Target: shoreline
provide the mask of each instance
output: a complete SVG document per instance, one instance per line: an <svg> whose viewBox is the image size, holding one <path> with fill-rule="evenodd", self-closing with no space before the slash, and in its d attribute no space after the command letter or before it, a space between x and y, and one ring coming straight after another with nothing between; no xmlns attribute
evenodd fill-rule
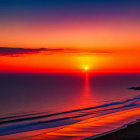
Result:
<svg viewBox="0 0 140 140"><path fill-rule="evenodd" d="M140 119L137 119L137 120L123 125L120 127L104 133L99 134L89 137L82 139L85 140L140 140Z"/></svg>

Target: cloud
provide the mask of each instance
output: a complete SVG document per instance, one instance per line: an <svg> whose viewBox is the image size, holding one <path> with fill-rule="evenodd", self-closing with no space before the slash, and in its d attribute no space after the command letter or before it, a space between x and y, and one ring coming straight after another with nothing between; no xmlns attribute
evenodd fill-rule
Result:
<svg viewBox="0 0 140 140"><path fill-rule="evenodd" d="M47 55L60 54L67 54L71 55L76 54L86 54L84 53L89 54L108 54L113 52L109 51L97 50L81 49L67 49L59 48L55 49L45 48L39 48L35 49L31 48L18 48L4 47L0 47L0 56L13 56L17 57L25 54L33 54L43 52L43 54Z"/></svg>
<svg viewBox="0 0 140 140"><path fill-rule="evenodd" d="M18 48L4 47L0 47L0 55L3 56L17 56L25 54L30 54L37 53L41 51L44 51L46 49L42 48L37 49L25 48Z"/></svg>
<svg viewBox="0 0 140 140"><path fill-rule="evenodd" d="M59 54L65 54L72 55L76 55L80 54L78 55L85 54L89 54L93 55L100 54L109 54L114 52L110 51L100 50L86 49L72 49L68 48L62 49L51 49L47 48L44 50L44 54L48 55Z"/></svg>
<svg viewBox="0 0 140 140"><path fill-rule="evenodd" d="M111 51L97 50L91 49L67 49L63 52L66 54L109 54L113 52Z"/></svg>

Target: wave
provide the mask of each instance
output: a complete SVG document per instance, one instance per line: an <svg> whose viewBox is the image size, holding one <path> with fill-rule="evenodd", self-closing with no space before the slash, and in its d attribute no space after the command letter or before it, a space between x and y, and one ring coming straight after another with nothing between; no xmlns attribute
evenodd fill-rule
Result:
<svg viewBox="0 0 140 140"><path fill-rule="evenodd" d="M0 136L1 136L18 133L23 132L31 131L36 130L48 128L53 128L63 126L61 127L68 125L76 123L85 119L93 117L111 113L116 112L120 110L126 110L132 108L140 107L139 100L140 102L140 95L136 96L136 97L122 101L107 103L102 105L85 108L83 108L72 110L60 112L52 113L49 114L48 112L46 113L42 112L36 113L30 113L18 115L13 115L5 117L1 117L0 120L0 126L1 124L0 131Z"/></svg>

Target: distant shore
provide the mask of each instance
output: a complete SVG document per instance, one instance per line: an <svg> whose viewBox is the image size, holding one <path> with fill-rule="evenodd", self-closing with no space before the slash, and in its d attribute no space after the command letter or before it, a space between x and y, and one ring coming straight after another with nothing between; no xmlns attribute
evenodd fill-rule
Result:
<svg viewBox="0 0 140 140"><path fill-rule="evenodd" d="M99 135L88 137L90 138L83 139L86 140L140 140L140 120L138 119L137 121L129 123L129 124L124 125L120 128L104 133Z"/></svg>

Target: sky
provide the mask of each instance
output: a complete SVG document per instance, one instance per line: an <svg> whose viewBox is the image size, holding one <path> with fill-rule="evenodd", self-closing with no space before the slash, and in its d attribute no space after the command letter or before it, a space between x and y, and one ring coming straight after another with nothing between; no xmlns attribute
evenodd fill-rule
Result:
<svg viewBox="0 0 140 140"><path fill-rule="evenodd" d="M89 71L96 72L140 72L140 21L140 0L0 0L0 73L33 72L59 72L82 72L86 66Z"/></svg>

